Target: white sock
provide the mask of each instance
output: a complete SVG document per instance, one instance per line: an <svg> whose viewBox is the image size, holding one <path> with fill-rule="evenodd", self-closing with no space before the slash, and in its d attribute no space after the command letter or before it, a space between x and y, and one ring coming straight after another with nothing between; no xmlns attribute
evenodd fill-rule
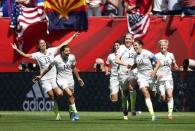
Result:
<svg viewBox="0 0 195 131"><path fill-rule="evenodd" d="M154 114L153 105L150 98L145 98L146 105L148 109L148 110L153 117Z"/></svg>
<svg viewBox="0 0 195 131"><path fill-rule="evenodd" d="M69 105L69 111L73 111L73 112L77 113L77 110L75 104L71 104L73 105Z"/></svg>
<svg viewBox="0 0 195 131"><path fill-rule="evenodd" d="M168 112L171 116L172 115L174 103L173 101L173 97L171 97L170 99L169 97L168 106Z"/></svg>

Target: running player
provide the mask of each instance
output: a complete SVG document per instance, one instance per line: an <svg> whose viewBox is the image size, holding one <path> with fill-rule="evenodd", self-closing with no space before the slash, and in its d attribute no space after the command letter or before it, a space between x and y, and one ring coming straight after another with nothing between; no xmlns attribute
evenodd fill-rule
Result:
<svg viewBox="0 0 195 131"><path fill-rule="evenodd" d="M138 73L138 80L137 80L139 87L143 94L145 98L146 105L152 117L152 121L155 121L156 119L156 117L153 110L153 105L151 101L149 90L150 85L152 82L155 76L157 71L160 66L160 61L156 59L155 55L151 52L145 49L143 49L143 42L139 40L135 40L133 45L135 50L137 53L136 60L135 58L135 63L131 69L135 69L133 68L137 67ZM154 68L153 68L151 60L152 61L156 63Z"/></svg>
<svg viewBox="0 0 195 131"><path fill-rule="evenodd" d="M173 119L173 114L172 116L174 102L173 97L173 81L172 74L171 70L172 66L177 70L178 70L178 64L177 66L176 61L173 53L168 52L168 47L169 43L168 40L162 40L164 39L160 40L158 42L160 46L160 52L155 55L157 59L159 59L161 63L161 65L157 72L157 78L159 86L160 94L161 92L161 97L163 101L167 101L168 107L168 119Z"/></svg>
<svg viewBox="0 0 195 131"><path fill-rule="evenodd" d="M112 102L117 102L118 100L118 93L120 89L119 80L119 76L118 69L119 65L115 63L116 52L118 49L120 45L120 42L119 41L115 41L113 46L112 49L112 53L108 55L105 67L105 75L110 75L110 83L109 87L110 91L110 97Z"/></svg>
<svg viewBox="0 0 195 131"><path fill-rule="evenodd" d="M120 65L118 70L119 74L119 77L121 85L123 92L122 101L122 105L124 117L124 120L128 120L128 111L129 103L128 101L129 95L130 93L131 109L132 115L136 115L135 108L136 96L136 92L134 88L136 84L136 70L130 71L129 68L130 67L134 64L135 55L136 53L133 47L134 38L133 37L130 33L127 33L125 36L125 44L120 46L116 53L116 55L115 62L119 65Z"/></svg>
<svg viewBox="0 0 195 131"><path fill-rule="evenodd" d="M77 32L67 40L58 46L57 47L49 48L47 50L47 45L45 41L46 40L40 39L38 42L38 50L40 51L31 54L27 54L17 48L16 44L12 44L12 48L18 52L19 54L23 56L34 60L38 63L40 70L40 72L42 72L48 67L50 63L52 63L55 56L60 48L64 45L66 45L70 43L73 39L77 37L79 33ZM61 89L57 86L56 81L56 69L54 68L52 68L41 80L40 82L42 87L43 88L45 93L47 93L50 98L51 98L52 104L52 109L54 112L56 116L56 120L60 120L61 119L60 115L58 111L58 107L56 101L56 96L60 96L64 94L63 93Z"/></svg>
<svg viewBox="0 0 195 131"><path fill-rule="evenodd" d="M80 86L84 86L84 82L83 81L80 77L76 67L75 68L76 61L75 56L72 54L70 54L70 49L68 45L65 45L61 47L60 51L60 55L57 55L54 59L54 61L50 64L48 68L42 72L40 76L36 76L35 79L38 80L44 77L53 67L57 69L57 83L61 89L63 89L64 94L68 97L69 108L69 112L71 121L79 120L80 119L75 104L75 98L73 94L74 92L74 84L73 73L74 73L80 85Z"/></svg>

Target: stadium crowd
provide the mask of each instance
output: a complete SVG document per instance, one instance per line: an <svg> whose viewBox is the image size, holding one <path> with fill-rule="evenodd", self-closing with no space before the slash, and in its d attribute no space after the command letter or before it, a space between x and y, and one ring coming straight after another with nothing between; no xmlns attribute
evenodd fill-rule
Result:
<svg viewBox="0 0 195 131"><path fill-rule="evenodd" d="M87 0L87 10L88 16L124 16L126 11L130 10L139 9L141 13L145 14L158 15L181 15L182 17L185 15L195 15L195 1L193 0ZM0 16L4 17L8 17L12 15L11 14L13 7L14 2L18 2L22 3L27 6L34 6L33 1L36 1L34 0L0 0Z"/></svg>

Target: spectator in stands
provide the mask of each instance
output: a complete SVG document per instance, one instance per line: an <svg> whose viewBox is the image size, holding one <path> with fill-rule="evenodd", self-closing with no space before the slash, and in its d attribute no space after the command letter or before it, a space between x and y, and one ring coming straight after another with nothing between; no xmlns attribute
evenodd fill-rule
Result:
<svg viewBox="0 0 195 131"><path fill-rule="evenodd" d="M181 15L182 11L182 7L181 0L168 0L168 15Z"/></svg>
<svg viewBox="0 0 195 131"><path fill-rule="evenodd" d="M2 4L2 0L0 0L0 17L4 16L3 15L2 9L3 10Z"/></svg>
<svg viewBox="0 0 195 131"><path fill-rule="evenodd" d="M47 45L45 41L46 40L40 39L38 42L39 51L31 54L27 54L20 50L18 48L14 43L12 46L12 48L18 52L19 54L23 56L34 60L39 64L40 70L42 73L49 65L49 64L53 62L55 56L58 52L59 49L64 45L66 45L70 43L73 39L77 37L79 33L77 32L67 40L58 46L57 47L49 48L47 50ZM52 108L56 116L56 120L60 120L61 119L60 115L58 111L58 107L56 101L56 96L64 95L61 89L57 86L56 79L56 69L54 68L44 76L40 81L42 86L44 90L48 95L51 98L52 102Z"/></svg>
<svg viewBox="0 0 195 131"><path fill-rule="evenodd" d="M105 16L112 16L110 17L114 16L118 16L119 12L118 9L119 11L118 7L119 3L119 0L103 0L104 2L103 10L102 11L102 15Z"/></svg>
<svg viewBox="0 0 195 131"><path fill-rule="evenodd" d="M183 5L182 13L182 17L185 15L195 15L195 0L182 0L182 7Z"/></svg>
<svg viewBox="0 0 195 131"><path fill-rule="evenodd" d="M167 0L153 0L153 5L152 14L158 16L162 16L164 21L165 19L166 21L166 16L168 13L168 5Z"/></svg>
<svg viewBox="0 0 195 131"><path fill-rule="evenodd" d="M100 7L102 3L102 0L87 0L87 10L88 16L101 16L101 11Z"/></svg>
<svg viewBox="0 0 195 131"><path fill-rule="evenodd" d="M153 11L152 9L153 15L161 16L164 15L167 15L168 8L168 4L166 0L153 0Z"/></svg>
<svg viewBox="0 0 195 131"><path fill-rule="evenodd" d="M95 61L94 68L95 72L105 72L105 68L104 61L102 58L97 58Z"/></svg>

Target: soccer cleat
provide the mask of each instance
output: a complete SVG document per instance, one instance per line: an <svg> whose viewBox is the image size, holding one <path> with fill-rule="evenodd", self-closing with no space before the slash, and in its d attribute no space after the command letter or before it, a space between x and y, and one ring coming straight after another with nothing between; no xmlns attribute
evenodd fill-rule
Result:
<svg viewBox="0 0 195 131"><path fill-rule="evenodd" d="M74 118L75 114L74 112L69 112L70 118L71 121L75 121L75 116Z"/></svg>
<svg viewBox="0 0 195 131"><path fill-rule="evenodd" d="M79 120L80 118L79 114L78 113L74 113L74 118L75 120Z"/></svg>
<svg viewBox="0 0 195 131"><path fill-rule="evenodd" d="M56 120L61 120L61 117L59 113L57 113L56 118Z"/></svg>
<svg viewBox="0 0 195 131"><path fill-rule="evenodd" d="M123 116L124 121L125 120L128 120L128 116Z"/></svg>
<svg viewBox="0 0 195 131"><path fill-rule="evenodd" d="M152 115L152 120L153 122L156 121L156 116L154 115Z"/></svg>

